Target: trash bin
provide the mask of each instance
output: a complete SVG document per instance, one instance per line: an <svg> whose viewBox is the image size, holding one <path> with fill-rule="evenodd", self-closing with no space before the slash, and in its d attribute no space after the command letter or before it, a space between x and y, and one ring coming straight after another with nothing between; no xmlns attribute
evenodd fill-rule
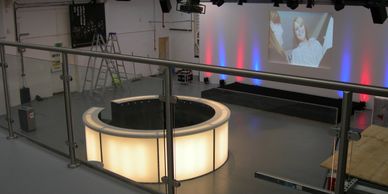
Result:
<svg viewBox="0 0 388 194"><path fill-rule="evenodd" d="M32 107L24 106L23 106L18 109L18 111L20 127L22 130L27 132L34 131L36 130L35 119L35 115L34 111Z"/></svg>

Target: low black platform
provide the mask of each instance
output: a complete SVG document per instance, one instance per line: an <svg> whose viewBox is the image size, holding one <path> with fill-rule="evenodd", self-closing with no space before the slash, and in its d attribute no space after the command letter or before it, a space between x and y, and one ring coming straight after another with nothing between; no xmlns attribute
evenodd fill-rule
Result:
<svg viewBox="0 0 388 194"><path fill-rule="evenodd" d="M229 84L222 87L203 91L200 95L204 98L210 99L222 102L260 109L267 111L279 113L313 120L335 124L339 123L342 103L342 99L338 99L318 96L300 93L281 90L245 84L239 83L235 83ZM365 107L365 102L353 102L352 106L352 110L363 110Z"/></svg>

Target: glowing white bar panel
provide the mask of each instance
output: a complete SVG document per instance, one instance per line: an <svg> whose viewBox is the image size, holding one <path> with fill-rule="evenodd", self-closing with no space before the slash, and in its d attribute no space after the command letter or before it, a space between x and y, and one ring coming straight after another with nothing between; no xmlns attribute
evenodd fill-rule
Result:
<svg viewBox="0 0 388 194"><path fill-rule="evenodd" d="M228 122L227 122L215 129L216 134L215 139L215 167L216 169L220 167L221 165L225 163L228 157Z"/></svg>
<svg viewBox="0 0 388 194"><path fill-rule="evenodd" d="M167 165L165 161L167 161L167 152L166 154L164 150L167 149L166 140L163 138L159 138L159 162L160 170L159 168L160 176L159 178L166 176L167 169L166 165ZM161 180L161 179L158 180L162 181Z"/></svg>
<svg viewBox="0 0 388 194"><path fill-rule="evenodd" d="M174 142L174 158L176 177L177 180L183 180L188 179L202 175L211 172L213 169L213 131L211 130L196 134L179 137L175 137Z"/></svg>
<svg viewBox="0 0 388 194"><path fill-rule="evenodd" d="M86 146L87 158L87 160L90 161L96 161L101 162L100 141L99 132L93 130L86 126L85 127Z"/></svg>
<svg viewBox="0 0 388 194"><path fill-rule="evenodd" d="M127 178L140 182L158 182L157 157L157 148L156 139L148 139L121 137L111 136L113 135L101 134L102 142L102 147L104 168Z"/></svg>
<svg viewBox="0 0 388 194"><path fill-rule="evenodd" d="M99 115L103 108L94 107L89 109L84 113L83 118L85 125L85 131L87 155L87 160L102 162L104 168L129 179L139 182L146 183L155 183L159 181L161 177L166 176L166 143L161 129L149 130L141 130L127 129L111 126L103 122L99 119ZM196 101L212 107L215 111L215 115L207 121L191 126L174 129L174 165L175 179L180 180L185 180L193 178L209 173L213 171L213 161L215 169L222 166L226 161L228 157L228 121L230 114L229 109L220 103L204 99L179 96L179 98L190 101ZM121 99L124 101L151 99L157 98L157 96L145 96L140 97Z"/></svg>

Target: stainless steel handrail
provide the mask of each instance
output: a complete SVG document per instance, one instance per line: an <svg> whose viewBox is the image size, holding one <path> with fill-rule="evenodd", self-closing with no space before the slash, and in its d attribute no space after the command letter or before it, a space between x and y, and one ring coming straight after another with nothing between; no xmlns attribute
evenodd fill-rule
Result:
<svg viewBox="0 0 388 194"><path fill-rule="evenodd" d="M66 58L63 65L68 67L67 60L67 54L72 54L97 57L134 62L164 66L168 67L165 73L164 89L165 101L165 126L167 133L167 170L168 168L167 178L162 181L168 185L168 194L175 194L175 190L176 182L174 178L173 137L173 120L174 113L171 106L172 100L172 82L171 71L173 67L183 68L225 74L272 81L291 84L343 91L344 98L341 120L342 120L339 145L340 146L338 161L339 166L337 174L335 194L344 194L344 182L346 178L346 163L347 153L346 148L348 145L348 136L347 132L349 128L349 121L351 110L350 106L353 93L360 93L388 97L388 88L373 86L369 86L351 83L304 77L258 71L246 70L227 67L222 67L203 64L183 62L149 58L117 54L104 53L79 50L67 48L61 48L31 44L0 41L0 49L4 56L4 46L8 46L57 52L61 52ZM70 107L67 104L66 111L67 127L70 140L72 137L72 120ZM70 91L68 86L71 80L64 71L64 75L65 102L70 103ZM5 99L7 112L7 117L11 117L10 111L9 100ZM0 60L3 64L3 74L6 74L5 65L6 67L5 58L3 55ZM74 154L75 149L75 145L69 145L70 154ZM5 80L4 90L6 96L9 92ZM12 128L12 124L8 122L9 131L13 133ZM74 157L71 157L71 165L74 164Z"/></svg>
<svg viewBox="0 0 388 194"><path fill-rule="evenodd" d="M346 91L388 97L388 88L376 86L370 86L352 83L347 83L336 81L312 78L265 72L233 68L208 65L204 64L176 61L142 57L119 54L114 54L97 52L66 48L62 48L32 44L0 41L0 45L34 49L80 55L97 57L120 60L140 63L158 65L169 67L174 67L183 68L201 71L205 71L232 75L265 80L285 83L299 85L328 89Z"/></svg>

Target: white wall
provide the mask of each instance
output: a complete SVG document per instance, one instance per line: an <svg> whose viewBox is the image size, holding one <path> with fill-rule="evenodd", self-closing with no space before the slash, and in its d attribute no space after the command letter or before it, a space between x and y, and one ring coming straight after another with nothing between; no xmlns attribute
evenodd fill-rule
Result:
<svg viewBox="0 0 388 194"><path fill-rule="evenodd" d="M373 24L369 10L363 7L347 7L339 12L335 12L332 6L316 6L312 9L307 9L300 6L297 11L331 12L335 19L335 47L331 50L333 58L326 62L332 67L328 69L314 69L268 63L267 50L269 10L273 9L272 4L256 4L252 3L238 6L234 3L225 3L221 8L207 3L207 13L201 16L200 28L201 42L200 62L205 63L206 44L210 44L213 55L212 64L219 65L218 44L220 39L225 39L224 46L228 61L227 65L233 66L236 62L236 48L239 37L245 37L246 46L244 54L244 68L251 68L252 42L257 42L260 57L259 62L262 70L272 72L334 80L341 80L341 65L342 57L347 47L352 56L350 62L351 67L349 81L359 83L362 73L370 75L369 80L363 81L375 85L384 85L385 73L385 67L388 61L385 57L388 47L387 24L381 25ZM106 14L107 32L117 32L123 54L132 54L141 56L158 57L158 37L170 37L170 59L175 60L193 62L199 62L199 58L194 58L194 32L172 31L169 28L179 28L186 29L190 28L190 14L175 11L175 1L171 1L172 5L172 12L164 15L166 28L162 28L161 21L162 16L159 1L155 0L133 0L126 2L107 0L105 6ZM67 47L70 41L68 7L63 5L56 7L19 9L18 25L21 33L31 33L22 39L23 42L43 44L52 46L55 42L61 42ZM27 50L26 66L38 65L34 58L42 59L39 72L27 68L28 85L31 87L33 95L49 96L54 92L62 91L62 83L59 79L60 73L51 73L49 69L51 53ZM4 16L4 29L7 40L15 41L13 22L12 1L6 0L2 12ZM19 78L20 70L20 63L17 59L8 61L12 67L12 88L13 105L18 103L20 82ZM328 96L337 97L337 91L315 90L300 86L291 86L274 83L264 82L262 85ZM72 90L81 90L85 67L73 67L72 71L74 78L72 85ZM152 67L136 64L136 71L146 76L157 72L157 67ZM87 65L87 57L81 57L69 56L69 63L83 66ZM253 31L247 31L240 35L244 28L239 25L245 24L247 26L256 26ZM16 50L7 48L7 53L16 54ZM128 64L128 72L133 73L132 64ZM217 84L218 77L214 76L211 80ZM0 113L4 113L3 102L0 106ZM279 9L290 11L285 6ZM235 80L230 77L228 83ZM209 36L212 40L208 41Z"/></svg>
<svg viewBox="0 0 388 194"><path fill-rule="evenodd" d="M108 1L106 4L106 10L107 32L117 32L123 54L133 54L137 56L151 57L158 58L158 38L168 36L168 30L162 28L161 24L154 25L153 21L157 20L162 15L159 1L155 0L146 1L142 0L133 0L129 2ZM145 76L152 74L157 73L156 67L151 67L151 73L148 65L136 64L136 74L140 73ZM132 65L128 70L133 73Z"/></svg>
<svg viewBox="0 0 388 194"><path fill-rule="evenodd" d="M50 65L51 61L42 60L33 58L25 57L24 59L26 64L25 71L28 72L26 79L27 84L26 86L30 88L30 95L33 100L37 94L42 97L49 97L53 95L53 91L55 91L55 86L51 81L55 79L59 79L57 74L52 74ZM13 55L6 55L7 65L8 63L7 73L8 81L10 96L11 106L19 105L20 103L19 89L22 87L22 81L20 75L21 70L20 63L20 57ZM4 100L2 80L0 82L0 111L2 114L5 110L3 100ZM71 76L76 77L75 65L71 65L69 69ZM71 82L71 88L76 88L76 82Z"/></svg>
<svg viewBox="0 0 388 194"><path fill-rule="evenodd" d="M4 3L3 4L2 11L4 17L3 20L4 29L3 30L5 34L6 38L6 40L10 41L14 41L15 40L14 31L14 27L13 11L12 0L5 0L0 2ZM7 51L8 53L11 52L16 52L16 50L14 49L9 49L8 47Z"/></svg>
<svg viewBox="0 0 388 194"><path fill-rule="evenodd" d="M161 11L159 1L155 0L132 0L128 2L121 2L113 0L107 0L105 4L105 12L106 16L107 32L117 32L121 48L123 54L133 54L139 56L158 57L158 38L169 36L168 28L162 28L160 23L153 24L153 21L161 20ZM70 44L70 30L69 23L68 6L51 7L25 8L18 9L18 16L17 20L20 33L29 33L29 35L22 38L22 42L39 44L52 46L59 41L67 48ZM57 72L51 73L50 68L51 56L49 52L32 50L28 49L24 54L26 57L25 61L27 78L32 95L50 96L55 92L62 92L62 83L59 77L62 72ZM12 101L12 105L19 105L19 89L21 85L20 78L20 60L13 56L11 56L6 59L10 66L9 70L9 78ZM87 57L69 55L69 63L78 65L70 69L73 76L72 90L80 90L82 87L84 74L87 63ZM5 14L5 28L7 40L11 41L15 41L14 30L13 10L11 0L6 1L7 6L0 12ZM145 76L158 73L158 67L140 64L136 64L136 73ZM16 50L11 48L7 48L7 54L16 55ZM133 73L132 63L127 64L127 72ZM0 114L4 113L4 106L2 102L0 105ZM41 0L24 0L28 3L38 2ZM165 14L166 21L170 20L170 14ZM3 97L3 91L1 90L0 101Z"/></svg>
<svg viewBox="0 0 388 194"><path fill-rule="evenodd" d="M194 20L194 15L186 13L176 11L175 9L176 5L176 1L171 1L173 7L173 11L171 13L171 21L170 19L171 24L168 24L170 28L187 30L190 29L193 31L186 31L170 30L169 34L171 38L171 59L173 60L189 62L199 63L199 58L194 57L194 43L195 39L194 32L194 24L192 20ZM198 72L194 71L194 75L198 75Z"/></svg>
<svg viewBox="0 0 388 194"><path fill-rule="evenodd" d="M382 86L386 85L387 77L386 68L387 70L388 62L386 55L388 54L388 27L387 23L381 25L377 24L373 24L371 15L369 10L362 6L355 7L347 6L343 11L335 12L333 6L316 5L312 10L301 6L295 11L322 12L328 12L332 14L334 18L334 47L327 53L323 63L329 68L308 68L268 62L269 11L275 9L271 4L244 4L244 6L238 6L234 3L226 3L221 7L219 7L207 4L207 13L201 16L201 44L201 63L208 63L209 61L214 65L220 65L220 48L223 47L225 51L226 66L236 67L239 54L243 61L243 68L254 70L253 52L259 53L258 58L261 71L308 77L367 84ZM263 82L262 85L288 90L333 97L338 97L337 91L313 89L306 87L267 82ZM349 72L343 72L344 56L346 52L350 58L349 67ZM218 83L219 75L212 75L211 82ZM291 10L283 5L276 10L290 11ZM234 82L236 78L229 76L227 82ZM248 83L252 83L251 80L246 79L242 82ZM349 79L344 79L344 73L349 75ZM208 57L211 52L212 56Z"/></svg>
<svg viewBox="0 0 388 194"><path fill-rule="evenodd" d="M2 1L0 1L0 38L3 37L5 37L5 33L4 20L4 2Z"/></svg>
<svg viewBox="0 0 388 194"><path fill-rule="evenodd" d="M176 11L174 10L171 14L171 23L168 27L179 30L170 30L170 34L172 41L171 45L172 53L172 59L180 61L195 62L199 62L199 58L194 58L194 26L192 21L194 20L194 14L190 14ZM176 1L172 1L172 5L175 9ZM193 30L191 31L178 31L181 30Z"/></svg>
<svg viewBox="0 0 388 194"><path fill-rule="evenodd" d="M69 29L70 28L68 20L69 17L68 12L68 8L64 6L60 6L56 7L35 8L21 9L18 10L18 25L19 33L29 33L28 36L21 37L21 42L39 44L52 46L56 43L62 43L64 47L68 47L70 42ZM50 74L51 79L49 83L51 83L51 92L54 93L63 91L62 86L62 82L60 79L61 72L45 72ZM27 57L42 59L48 61L52 60L51 57L52 52L33 50L27 49L24 55ZM70 63L73 63L74 59L72 56L69 60ZM30 65L27 60L26 66ZM26 72L27 76L30 72Z"/></svg>
<svg viewBox="0 0 388 194"><path fill-rule="evenodd" d="M157 44L158 37L168 34L166 30L161 29L159 24L155 26L149 22L153 20L155 10L155 17L160 17L160 12L159 2L155 0L148 1L134 0L127 2L120 2L111 0L105 3L105 9L107 33L112 32L117 32L122 54L133 54L139 56L144 56L157 57L157 50L154 50L154 43ZM68 6L60 6L61 7L19 9L19 27L21 33L27 32L31 34L27 37L23 38L23 42L34 43L53 46L55 42L62 42L65 47L69 47L70 39ZM26 56L50 60L50 53L42 51L29 51L26 52ZM83 66L87 65L88 57L79 56L70 58L69 62ZM140 73L145 76L156 72L151 72L148 66L136 64L136 73ZM128 71L133 73L132 64L127 67ZM81 48L87 50L90 48Z"/></svg>

